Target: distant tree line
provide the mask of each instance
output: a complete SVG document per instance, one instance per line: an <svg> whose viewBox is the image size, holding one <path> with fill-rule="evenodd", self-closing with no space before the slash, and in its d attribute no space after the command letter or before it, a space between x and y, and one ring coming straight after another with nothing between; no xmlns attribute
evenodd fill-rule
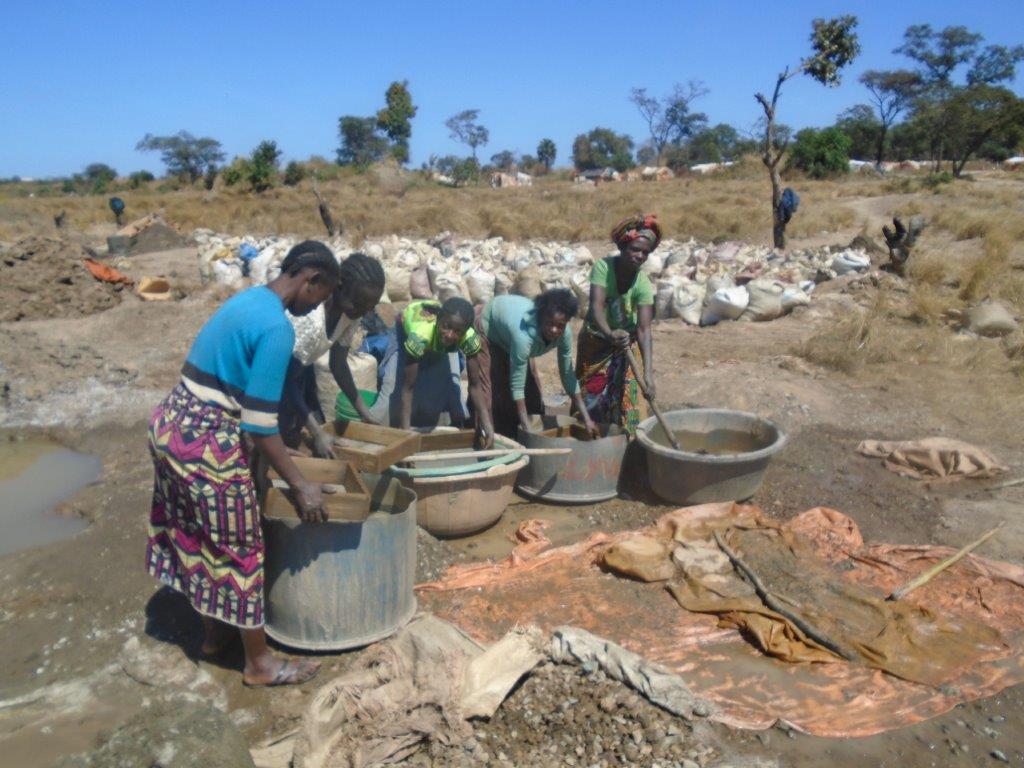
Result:
<svg viewBox="0 0 1024 768"><path fill-rule="evenodd" d="M646 126L647 135L639 139L602 125L576 135L567 157L578 171L609 168L622 172L640 165L667 166L677 172L699 164L734 161L746 155L759 155L771 179L777 244L785 239L778 207L782 193L782 176L790 166L815 179L848 171L850 158L873 162L918 160L958 177L972 157L998 161L1020 152L1024 142L1024 101L1008 88L1024 55L1024 46L986 45L982 36L960 25L936 30L926 23L909 27L895 52L908 60L905 67L864 72L859 79L865 90L865 100L840 113L832 126L794 131L778 118L778 110L786 82L803 74L826 86L837 85L842 71L860 52L854 16L812 22L810 55L780 72L771 91L755 95L763 117L749 132L711 120L695 107L710 91L698 79L675 84L667 94L658 97L645 87L634 87L627 96ZM342 115L338 121L338 146L333 163L318 157L280 167L282 153L274 140L261 141L248 155L235 157L228 164L220 141L184 131L168 135L145 135L135 149L158 153L168 176L158 183L148 171L136 171L122 180L111 166L96 162L61 182L63 193L103 194L115 184L132 189L153 183L213 187L219 178L223 185L262 193L277 184L295 186L309 176L325 180L346 167L357 173L385 160L407 165L414 118L417 112L407 80L391 82L383 96L383 105L372 115ZM540 138L533 155L503 148L491 153L487 164L480 157L492 138L479 109L468 108L444 121L452 140L466 147L467 154L432 155L421 167L458 185L474 184L491 171L543 174L552 171L559 152L551 138Z"/></svg>

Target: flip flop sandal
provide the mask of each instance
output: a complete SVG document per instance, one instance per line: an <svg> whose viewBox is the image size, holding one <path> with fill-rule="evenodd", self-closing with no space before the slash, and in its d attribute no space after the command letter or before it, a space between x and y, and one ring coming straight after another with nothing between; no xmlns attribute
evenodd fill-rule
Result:
<svg viewBox="0 0 1024 768"><path fill-rule="evenodd" d="M265 683L250 683L243 680L244 685L248 687L275 687L287 685L299 685L313 679L319 672L320 667L314 667L312 672L303 677L297 676L302 666L289 669L291 662L285 660L273 679L269 682Z"/></svg>

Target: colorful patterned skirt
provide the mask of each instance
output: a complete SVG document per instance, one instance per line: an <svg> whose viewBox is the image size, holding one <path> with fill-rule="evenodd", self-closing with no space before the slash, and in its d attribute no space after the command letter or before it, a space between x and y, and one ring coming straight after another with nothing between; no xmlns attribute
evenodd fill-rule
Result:
<svg viewBox="0 0 1024 768"><path fill-rule="evenodd" d="M579 335L576 373L587 410L594 422L622 425L630 435L634 435L638 424L647 417L647 404L625 356L602 337L592 333L584 326ZM634 341L631 347L635 356L639 355L638 344Z"/></svg>
<svg viewBox="0 0 1024 768"><path fill-rule="evenodd" d="M148 572L161 582L184 594L199 613L239 627L256 628L263 625L263 571L264 549L257 500L238 418L221 408L201 402L180 383L154 411L149 429L150 451L156 469L146 558Z"/></svg>

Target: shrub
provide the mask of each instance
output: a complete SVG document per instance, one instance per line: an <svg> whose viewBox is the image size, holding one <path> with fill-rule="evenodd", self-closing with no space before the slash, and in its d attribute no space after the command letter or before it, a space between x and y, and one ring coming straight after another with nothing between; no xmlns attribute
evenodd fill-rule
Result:
<svg viewBox="0 0 1024 768"><path fill-rule="evenodd" d="M306 176L307 172L305 167L296 161L291 161L286 166L283 177L283 183L287 186L297 186Z"/></svg>
<svg viewBox="0 0 1024 768"><path fill-rule="evenodd" d="M128 178L130 188L137 189L147 183L155 180L155 176L151 172L143 170L131 173Z"/></svg>
<svg viewBox="0 0 1024 768"><path fill-rule="evenodd" d="M806 128L798 132L792 149L792 159L794 166L802 170L811 178L820 179L848 172L852 139L840 128L834 126L821 130Z"/></svg>

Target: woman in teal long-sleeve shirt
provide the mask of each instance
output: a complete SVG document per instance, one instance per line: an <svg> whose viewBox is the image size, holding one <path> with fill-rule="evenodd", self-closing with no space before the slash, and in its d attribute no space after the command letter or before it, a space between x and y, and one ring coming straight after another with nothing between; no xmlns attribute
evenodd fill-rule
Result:
<svg viewBox="0 0 1024 768"><path fill-rule="evenodd" d="M517 426L529 430L529 415L543 413L543 404L539 383L533 369L532 359L556 349L561 382L566 392L574 401L578 412L582 414L586 427L594 435L597 431L584 406L574 368L572 336L569 322L578 312L578 300L568 289L554 289L543 293L534 300L515 295L503 295L494 298L479 311L477 330L485 344L480 356L485 389L484 402L489 405L496 433L515 437Z"/></svg>

